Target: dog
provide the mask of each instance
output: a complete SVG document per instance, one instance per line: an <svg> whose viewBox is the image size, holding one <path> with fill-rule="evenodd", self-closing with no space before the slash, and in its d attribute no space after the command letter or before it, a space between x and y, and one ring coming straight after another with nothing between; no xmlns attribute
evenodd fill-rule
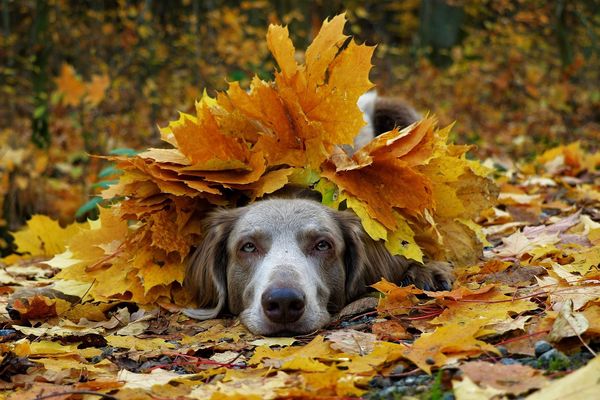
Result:
<svg viewBox="0 0 600 400"><path fill-rule="evenodd" d="M423 265L389 253L382 241L375 241L366 234L359 219L353 212L333 210L311 199L274 198L260 201L241 208L217 210L206 218L204 225L206 236L190 257L184 283L194 297L200 309L186 309L185 314L196 319L211 319L227 308L232 313L240 316L241 322L253 333L262 335L305 334L318 330L327 324L333 315L349 303L367 292L368 286L383 278L406 285L411 283L424 290L450 290L454 279L451 266L443 262L433 262Z"/></svg>

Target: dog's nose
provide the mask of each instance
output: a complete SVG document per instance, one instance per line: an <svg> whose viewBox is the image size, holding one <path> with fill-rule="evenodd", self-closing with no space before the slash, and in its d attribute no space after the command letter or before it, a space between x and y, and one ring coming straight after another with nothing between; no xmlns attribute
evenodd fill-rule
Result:
<svg viewBox="0 0 600 400"><path fill-rule="evenodd" d="M263 294L261 300L263 309L266 316L272 321L278 323L288 323L297 321L303 314L305 306L305 296L300 290L292 288L269 288Z"/></svg>

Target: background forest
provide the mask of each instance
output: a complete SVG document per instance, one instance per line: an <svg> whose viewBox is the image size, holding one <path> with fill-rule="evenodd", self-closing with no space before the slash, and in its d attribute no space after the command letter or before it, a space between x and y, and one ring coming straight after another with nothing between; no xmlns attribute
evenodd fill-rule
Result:
<svg viewBox="0 0 600 400"><path fill-rule="evenodd" d="M588 150L598 146L600 110L599 1L488 0L484 1L433 0L379 1L233 1L229 0L133 1L2 0L0 4L0 213L0 247L6 255L9 245L7 231L17 229L32 213L45 213L66 222L94 210L93 194L110 183L114 169L91 155L159 145L159 129L177 117L177 111L190 111L205 87L209 94L227 87L227 81L240 81L245 88L254 74L267 80L274 66L264 39L268 23L287 24L298 49L307 47L325 18L347 10L350 32L360 41L377 45L371 77L380 93L405 97L421 111L437 114L442 126L457 120L454 141L476 144L479 157L530 159L546 148L580 139Z"/></svg>

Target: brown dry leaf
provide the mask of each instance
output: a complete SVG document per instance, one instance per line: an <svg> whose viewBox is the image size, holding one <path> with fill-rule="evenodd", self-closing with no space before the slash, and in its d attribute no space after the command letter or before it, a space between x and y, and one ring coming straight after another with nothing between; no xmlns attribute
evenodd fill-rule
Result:
<svg viewBox="0 0 600 400"><path fill-rule="evenodd" d="M494 249L494 252L500 257L519 257L526 253L530 252L536 248L552 246L560 241L557 233L543 233L536 235L529 236L520 231L519 231L507 237L502 239L504 245Z"/></svg>
<svg viewBox="0 0 600 400"><path fill-rule="evenodd" d="M374 334L366 333L349 329L347 330L340 330L329 333L326 337L331 343L330 346L334 349L349 354L367 355L372 352L375 346L376 337Z"/></svg>
<svg viewBox="0 0 600 400"><path fill-rule="evenodd" d="M573 301L570 299L565 301L554 323L550 332L547 337L549 341L557 342L564 338L576 336L579 336L586 332L589 327L589 323L584 314L575 312L573 308Z"/></svg>
<svg viewBox="0 0 600 400"><path fill-rule="evenodd" d="M7 398L11 400L35 400L49 393L56 394L52 396L53 399L60 400L69 400L72 396L70 392L73 390L73 385L57 384L42 382L32 382L32 384L28 386L27 390L23 392L14 393Z"/></svg>
<svg viewBox="0 0 600 400"><path fill-rule="evenodd" d="M503 394L510 394L516 396L528 392L533 389L540 389L548 384L548 378L544 377L541 371L525 365L507 365L497 364L481 361L463 363L460 368L473 382L480 386L493 388L499 390Z"/></svg>
<svg viewBox="0 0 600 400"><path fill-rule="evenodd" d="M197 343L218 342L227 339L237 342L243 337L248 340L253 336L238 320L232 326L231 321L222 321L222 323L218 320L209 320L205 322L205 325L208 329L195 335L196 336L185 338L182 343Z"/></svg>
<svg viewBox="0 0 600 400"><path fill-rule="evenodd" d="M19 312L21 319L26 321L47 319L58 316L63 313L71 307L71 303L61 299L51 299L47 297L39 295L37 295L24 299L20 298L16 299L13 304L14 309Z"/></svg>
<svg viewBox="0 0 600 400"><path fill-rule="evenodd" d="M343 319L345 317L361 314L365 313L372 310L376 307L378 303L378 299L373 297L362 297L348 304L336 315L334 319L337 320Z"/></svg>
<svg viewBox="0 0 600 400"><path fill-rule="evenodd" d="M394 320L388 320L381 322L377 322L371 326L372 333L376 335L377 339L381 340L392 341L396 341L403 340L412 339L412 335L406 331L406 329L403 325L398 322Z"/></svg>

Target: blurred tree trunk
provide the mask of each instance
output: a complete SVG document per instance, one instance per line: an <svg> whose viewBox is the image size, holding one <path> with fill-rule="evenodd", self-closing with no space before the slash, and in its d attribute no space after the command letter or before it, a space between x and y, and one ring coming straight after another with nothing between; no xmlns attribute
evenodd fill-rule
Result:
<svg viewBox="0 0 600 400"><path fill-rule="evenodd" d="M565 69L572 64L574 58L573 49L570 42L568 25L567 20L567 0L558 0L555 4L555 11L556 19L555 30L559 48L562 66Z"/></svg>
<svg viewBox="0 0 600 400"><path fill-rule="evenodd" d="M419 28L419 41L420 47L426 49L431 60L436 66L443 67L449 66L452 62L450 52L451 48L459 43L461 38L461 29L465 15L462 7L448 4L445 0L422 0L419 12L420 25Z"/></svg>
<svg viewBox="0 0 600 400"><path fill-rule="evenodd" d="M50 52L50 40L48 36L49 6L47 1L43 0L36 0L35 5L34 16L31 37L31 48L33 51L33 68L32 72L33 94L33 103L34 107L32 119L32 140L39 148L47 148L51 141L48 124L48 94L49 90L48 85L48 60Z"/></svg>
<svg viewBox="0 0 600 400"><path fill-rule="evenodd" d="M11 31L10 21L9 0L2 0L2 23L3 29L2 29L6 42L4 43L8 43L9 38ZM15 111L15 101L14 96L8 96L8 104L9 112L7 116L8 120L8 126L11 126L14 117ZM14 60L12 52L7 51L7 55L6 66L11 70L14 64Z"/></svg>
<svg viewBox="0 0 600 400"><path fill-rule="evenodd" d="M201 0L193 0L192 6L194 15L193 26L192 28L194 33L195 41L194 39L195 46L194 50L195 54L195 62L198 66L203 55L202 46L202 41L200 29L201 26L202 16L201 10L202 2ZM204 86L205 83L202 75L203 71L200 67L196 67L193 76L193 83L195 87L199 87Z"/></svg>

